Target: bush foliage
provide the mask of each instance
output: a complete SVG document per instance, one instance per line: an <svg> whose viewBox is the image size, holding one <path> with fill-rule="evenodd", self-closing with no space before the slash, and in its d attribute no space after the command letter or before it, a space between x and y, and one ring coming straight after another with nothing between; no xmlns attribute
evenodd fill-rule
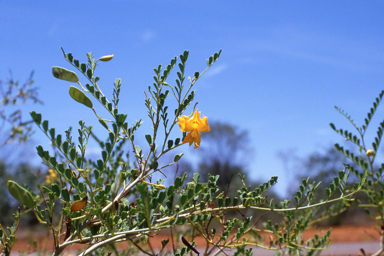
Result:
<svg viewBox="0 0 384 256"><path fill-rule="evenodd" d="M333 129L357 148L356 153L336 143L334 147L357 165L344 165L325 187L325 194L318 191L321 182L306 178L301 181L293 200L274 200L268 196L268 190L277 183L277 176L255 187L248 186L245 175L240 174L240 185L219 188L220 175L209 175L207 181L201 182L199 174L193 174L192 181L186 183L186 174L174 179L169 186L164 185L167 178L153 181L153 174L159 173L163 174L169 166L174 165L182 158L183 153L175 154L173 150L186 144L193 145L195 150L199 150L201 138L200 133L210 131L207 117L201 117L194 99L194 85L202 76L220 57L221 51L207 58L207 68L201 72L196 72L186 79L186 64L189 52L185 51L179 56L172 59L165 69L160 65L154 69L153 84L148 88L144 102L152 128L144 136L146 144L139 144L135 138L136 131L141 128L142 120L129 125L126 112L119 108L121 80L115 79L112 99L108 99L99 86L96 65L113 60L113 55L104 56L96 60L91 52L87 54L87 63L82 63L63 50L65 58L76 72L60 67L52 67L52 74L57 78L77 85L69 87L69 94L76 101L93 110L98 123L108 131L108 139L102 140L81 120L75 136L70 129L60 134L38 113L31 111L31 118L56 148L53 154L39 144L36 152L50 170L45 183L37 188L22 187L16 181L8 180L9 193L22 204L14 216L15 224L7 230L0 226L2 253L10 256L19 222L24 212L32 211L39 222L51 230L53 245L52 255L60 255L74 244L82 245L78 255L106 255L113 252L117 255L141 253L149 255L184 255L188 254L221 255L252 255L254 247L277 251L277 255L312 255L330 247L330 230L307 240L303 239L303 232L318 221L337 214L354 204L367 209L367 213L377 220L378 226L384 226L383 185L382 180L384 164L377 168L373 165L383 132L384 122L380 126L371 148L367 146L364 136L384 93L380 93L369 112L363 126L358 127L351 118L339 108L335 108L352 123L356 134L330 124ZM100 146L100 158L95 161L85 156L89 139L94 137ZM161 249L155 250L151 245L151 238L161 231L170 231L173 236L161 242ZM357 205L355 197L359 192L367 194L370 203ZM109 112L109 117L99 117L93 103L99 104ZM159 164L160 159L172 153L173 161L164 165ZM175 68L177 77L174 84L166 79ZM279 214L281 220L273 222L268 216ZM347 179L352 175L358 178L351 186ZM204 239L204 244L197 244L195 239L198 235ZM87 82L84 86L77 77L79 72ZM117 249L116 244L125 244L127 249ZM169 109L171 101L175 102L175 109ZM133 152L133 158L129 157L128 152ZM181 240L175 240L178 233Z"/></svg>

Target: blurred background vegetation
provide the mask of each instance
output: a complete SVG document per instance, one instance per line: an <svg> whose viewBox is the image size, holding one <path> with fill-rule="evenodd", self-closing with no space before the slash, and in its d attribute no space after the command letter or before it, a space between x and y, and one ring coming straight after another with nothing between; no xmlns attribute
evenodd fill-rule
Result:
<svg viewBox="0 0 384 256"><path fill-rule="evenodd" d="M27 104L43 104L38 98L38 87L35 86L33 78L33 71L23 84L13 78L12 71L9 71L10 78L4 80L0 80L0 149L1 153L0 162L0 210L1 214L0 221L2 225L8 226L12 225L14 219L12 214L16 212L19 203L9 195L7 188L7 181L10 179L17 180L31 190L35 190L37 184L41 183L43 179L40 169L32 166L30 162L32 158L32 153L22 146L30 139L33 133L33 124L31 119L25 120L21 106ZM27 214L22 220L21 225L30 225L36 223L33 214Z"/></svg>

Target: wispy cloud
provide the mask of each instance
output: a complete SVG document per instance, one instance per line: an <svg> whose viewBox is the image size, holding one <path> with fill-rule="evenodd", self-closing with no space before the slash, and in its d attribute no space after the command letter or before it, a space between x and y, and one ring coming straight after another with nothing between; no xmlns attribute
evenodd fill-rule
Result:
<svg viewBox="0 0 384 256"><path fill-rule="evenodd" d="M205 75L206 77L215 76L221 73L228 68L228 65L224 63L225 64L214 64Z"/></svg>
<svg viewBox="0 0 384 256"><path fill-rule="evenodd" d="M384 54L376 54L383 51L380 46L374 46L363 40L358 40L351 38L346 38L342 36L338 36L319 31L309 31L289 26L281 26L270 30L264 37L250 39L243 42L244 49L262 52L271 53L296 59L307 60L331 66L341 67L351 69L357 71L378 71L377 64L384 62Z"/></svg>

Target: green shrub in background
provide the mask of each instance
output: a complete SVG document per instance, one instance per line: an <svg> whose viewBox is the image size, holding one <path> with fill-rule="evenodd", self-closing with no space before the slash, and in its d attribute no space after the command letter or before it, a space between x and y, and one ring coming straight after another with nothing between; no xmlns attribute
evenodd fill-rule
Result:
<svg viewBox="0 0 384 256"><path fill-rule="evenodd" d="M32 134L31 126L32 120L24 121L22 117L22 112L19 107L11 111L12 107L18 107L28 102L37 103L42 103L38 98L38 87L34 86L33 71L30 76L22 85L19 81L12 78L12 72L10 72L11 78L6 81L0 81L0 118L1 122L0 129L0 148L4 147L7 144L25 142Z"/></svg>
<svg viewBox="0 0 384 256"><path fill-rule="evenodd" d="M0 149L3 159L0 159L0 193L1 197L0 204L0 210L1 214L0 223L6 226L10 226L14 221L13 214L17 208L16 201L8 196L7 185L7 181L15 177L19 177L19 181L25 187L33 188L33 180L38 182L39 170L28 164L25 158L26 152L23 152L23 159L16 164L8 159L18 154L11 150L7 150L6 147L12 147L13 144L22 144L28 140L33 133L32 128L34 124L33 119L25 120L22 111L22 105L29 104L43 103L38 99L38 87L34 84L33 75L33 71L24 83L14 79L11 69L9 72L10 79L6 79L0 80ZM30 218L30 214L23 216L27 223L31 223Z"/></svg>
<svg viewBox="0 0 384 256"><path fill-rule="evenodd" d="M92 53L87 53L88 63L82 63L63 51L66 60L89 81L83 87L75 72L59 67L52 67L52 73L56 78L78 84L69 88L69 94L76 101L93 110L96 118L109 134L107 140L101 140L92 131L92 127L80 121L75 140L69 129L64 135L57 133L39 113L30 112L34 121L55 147L57 154L51 154L40 145L36 148L38 154L51 171L46 183L34 194L12 181L8 181L9 192L28 210L32 210L39 222L51 229L54 249L51 255L60 255L74 243L83 246L78 255L105 255L112 252L118 255L141 253L148 255L184 255L188 254L221 255L227 254L240 255L252 255L254 247L277 251L277 255L309 255L318 254L330 245L330 229L323 236L317 235L310 239L303 240L303 231L319 220L340 213L354 201L355 194L361 191L367 193L371 204L362 206L376 209L375 217L382 226L384 209L381 203L383 198L381 178L383 169L373 170L373 162L381 139L383 126L379 127L378 136L370 150L365 146L364 134L383 94L376 100L363 127L359 128L351 121L359 133L360 137L331 125L334 130L359 147L360 154L356 155L338 145L335 147L356 163L360 169L345 165L325 188L326 194L320 199L316 197L321 181L313 181L309 178L302 180L292 201L286 199L276 203L266 192L278 182L276 176L256 187L247 186L246 177L242 173L240 186L229 186L227 190L220 189L218 185L219 175L209 176L207 182L200 182L200 174L194 174L191 182L185 183L186 175L175 178L171 186L165 186L163 179L152 181L153 174L165 172L167 167L177 164L183 154L170 152L188 143L198 151L201 143L200 132L209 132L210 128L207 117L201 116L194 101L195 92L192 88L210 66L217 61L221 52L216 53L207 59L207 69L202 72L194 72L192 77L185 78L188 51L175 58L164 68L160 65L154 69L154 82L148 89L144 102L152 128L144 136L146 143L140 145L135 140L136 132L142 124L141 120L129 125L127 121L127 114L119 108L121 80L115 79L112 99L108 99L100 89L95 71L98 64L112 60L113 55L104 56L95 61ZM181 233L181 240L172 237L172 250L164 249L170 240L161 241L162 248L156 251L151 245L150 237L163 230L174 230L176 235L182 226L189 231ZM6 232L1 226L0 233L3 254L9 255L13 246L20 214L15 214L15 225ZM93 161L84 157L91 134L100 144L101 159ZM97 101L110 113L108 118L99 116L93 106ZM167 154L173 154L173 161L165 165L160 165L158 160ZM350 174L357 176L360 180L350 187L347 183ZM177 77L175 83L168 82L167 78L175 67ZM282 221L273 222L267 217L273 214L282 215ZM205 244L195 244L196 236L204 237ZM324 205L331 206L315 217L316 212ZM240 217L228 217L230 212L238 212ZM126 249L118 251L116 245L123 244ZM127 152L133 152L134 160L130 159ZM169 108L172 100L175 109ZM59 207L59 214L55 211Z"/></svg>

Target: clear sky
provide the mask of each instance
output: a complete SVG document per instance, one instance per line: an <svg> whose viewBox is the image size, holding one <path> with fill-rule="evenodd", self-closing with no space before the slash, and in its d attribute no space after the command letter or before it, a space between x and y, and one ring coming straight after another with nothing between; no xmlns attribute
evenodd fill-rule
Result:
<svg viewBox="0 0 384 256"><path fill-rule="evenodd" d="M285 174L282 162L276 152L294 150L301 156L343 140L329 128L329 122L334 122L338 127L351 128L335 110L333 106L338 105L354 116L357 123L361 124L374 99L384 88L384 1L113 1L0 1L0 80L9 78L8 68L12 69L14 77L23 80L34 70L36 83L40 88L40 97L44 102L43 106L30 105L23 108L25 113L34 110L41 113L60 134L71 125L76 128L79 119L95 126L96 131L103 131L92 111L73 101L68 94L69 83L54 78L51 73L51 66L72 67L64 60L60 46L85 63L87 52L93 52L96 58L109 54L115 54L113 61L101 65L96 69L103 92L111 97L114 78L122 78L120 112L127 112L129 122L146 116L143 93L153 81L153 68L160 64L167 65L172 58L180 54L186 49L190 51L186 74L192 76L195 71L202 71L206 68L205 59L219 50L223 50L219 61L200 79L195 87L199 110L211 120L227 122L249 132L254 153L249 162L249 170L253 179L266 179L273 175L279 175L278 190L285 191L289 175ZM48 148L48 140L38 130L34 136L34 145L41 144ZM384 111L380 109L376 118L377 122L383 120ZM187 155L192 153L193 149L186 146L182 149Z"/></svg>

